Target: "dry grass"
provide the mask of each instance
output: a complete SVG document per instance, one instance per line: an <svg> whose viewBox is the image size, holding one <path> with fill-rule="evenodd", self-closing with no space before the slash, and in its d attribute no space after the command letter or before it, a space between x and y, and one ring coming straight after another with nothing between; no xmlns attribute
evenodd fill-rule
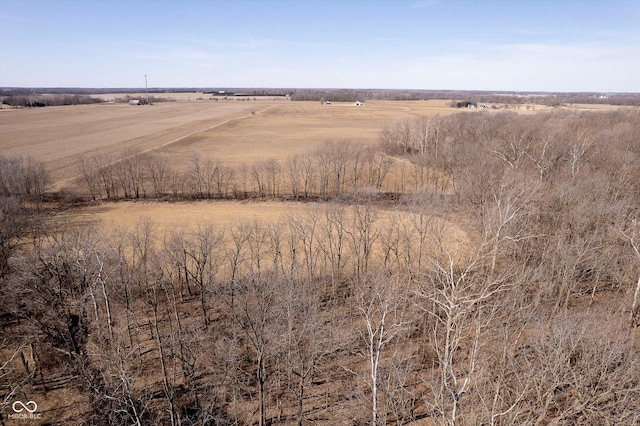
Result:
<svg viewBox="0 0 640 426"><path fill-rule="evenodd" d="M328 204L321 203L233 201L205 201L169 203L165 202L139 202L103 203L99 205L75 210L66 216L68 223L82 223L88 221L97 221L107 233L113 230L132 232L141 220L149 220L153 228L159 244L170 231L193 230L201 226L213 225L217 230L225 232L225 242L232 245L231 236L225 231L232 228L250 226L255 222L262 227L280 223L284 225L283 232L287 233L286 226L289 221L309 216L312 211L319 213L318 223L324 223L323 212ZM435 217L431 226L438 231L445 249L458 254L459 260L469 258L467 243L471 237L456 218L439 218ZM408 212L394 209L374 208L375 221L374 226L380 239L387 232L391 232L399 226L411 230L413 226ZM377 238L372 255L372 263L383 262L382 242ZM345 227L352 228L354 219L354 209L345 205ZM437 244L431 238L429 244Z"/></svg>
<svg viewBox="0 0 640 426"><path fill-rule="evenodd" d="M100 221L104 224L106 229L119 228L127 229L132 227L143 218L148 219L159 229L161 235L166 230L192 226L201 223L209 222L215 225L225 226L244 221L273 222L289 214L302 213L311 208L317 208L317 204L306 204L286 202L251 202L229 201L218 202L203 201L199 202L180 202L174 203L144 202L104 203L99 205L73 211L69 219L82 221L91 219Z"/></svg>

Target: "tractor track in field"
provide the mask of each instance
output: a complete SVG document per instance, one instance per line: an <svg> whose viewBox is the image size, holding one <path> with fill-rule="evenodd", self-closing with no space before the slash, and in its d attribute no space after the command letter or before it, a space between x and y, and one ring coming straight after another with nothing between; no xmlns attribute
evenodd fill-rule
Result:
<svg viewBox="0 0 640 426"><path fill-rule="evenodd" d="M252 112L243 116L230 118L207 127L203 129L199 129L195 131L185 134L161 144L144 150L138 151L133 154L123 157L102 166L103 167L111 166L135 157L142 154L147 154L167 147L193 136L225 125L229 123L246 119L263 113L277 106L277 104L273 104L256 112ZM82 173L63 180L58 180L52 189L54 191L60 190L70 183L83 178ZM141 137L146 138L152 137L151 135ZM126 141L123 143L130 143L131 141Z"/></svg>

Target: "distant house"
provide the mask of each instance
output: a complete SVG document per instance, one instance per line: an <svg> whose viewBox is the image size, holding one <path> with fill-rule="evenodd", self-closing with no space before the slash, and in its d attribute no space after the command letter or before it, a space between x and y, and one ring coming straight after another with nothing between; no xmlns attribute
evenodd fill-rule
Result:
<svg viewBox="0 0 640 426"><path fill-rule="evenodd" d="M456 102L455 105L458 108L476 108L476 103L468 101L458 101L460 102Z"/></svg>
<svg viewBox="0 0 640 426"><path fill-rule="evenodd" d="M133 100L133 99L129 101L129 105L140 105L142 104L140 100Z"/></svg>

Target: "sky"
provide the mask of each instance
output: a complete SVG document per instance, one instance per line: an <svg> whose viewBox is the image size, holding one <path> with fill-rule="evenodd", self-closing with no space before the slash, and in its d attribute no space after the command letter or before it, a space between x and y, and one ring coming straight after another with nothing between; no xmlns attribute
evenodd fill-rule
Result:
<svg viewBox="0 0 640 426"><path fill-rule="evenodd" d="M353 88L575 92L640 92L640 0L473 0L317 0L253 1L195 0L0 0L0 87L82 87L143 88L146 74L149 87Z"/></svg>

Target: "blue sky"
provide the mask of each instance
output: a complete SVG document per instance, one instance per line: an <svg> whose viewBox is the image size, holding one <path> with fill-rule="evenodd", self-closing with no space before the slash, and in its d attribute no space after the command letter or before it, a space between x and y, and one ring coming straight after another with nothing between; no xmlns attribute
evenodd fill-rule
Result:
<svg viewBox="0 0 640 426"><path fill-rule="evenodd" d="M632 92L640 92L640 1L594 0L521 0L499 1L430 0L250 1L194 0L178 1L134 0L0 0L0 86L43 87L143 87L146 73L150 87L241 87L386 88L477 90Z"/></svg>

